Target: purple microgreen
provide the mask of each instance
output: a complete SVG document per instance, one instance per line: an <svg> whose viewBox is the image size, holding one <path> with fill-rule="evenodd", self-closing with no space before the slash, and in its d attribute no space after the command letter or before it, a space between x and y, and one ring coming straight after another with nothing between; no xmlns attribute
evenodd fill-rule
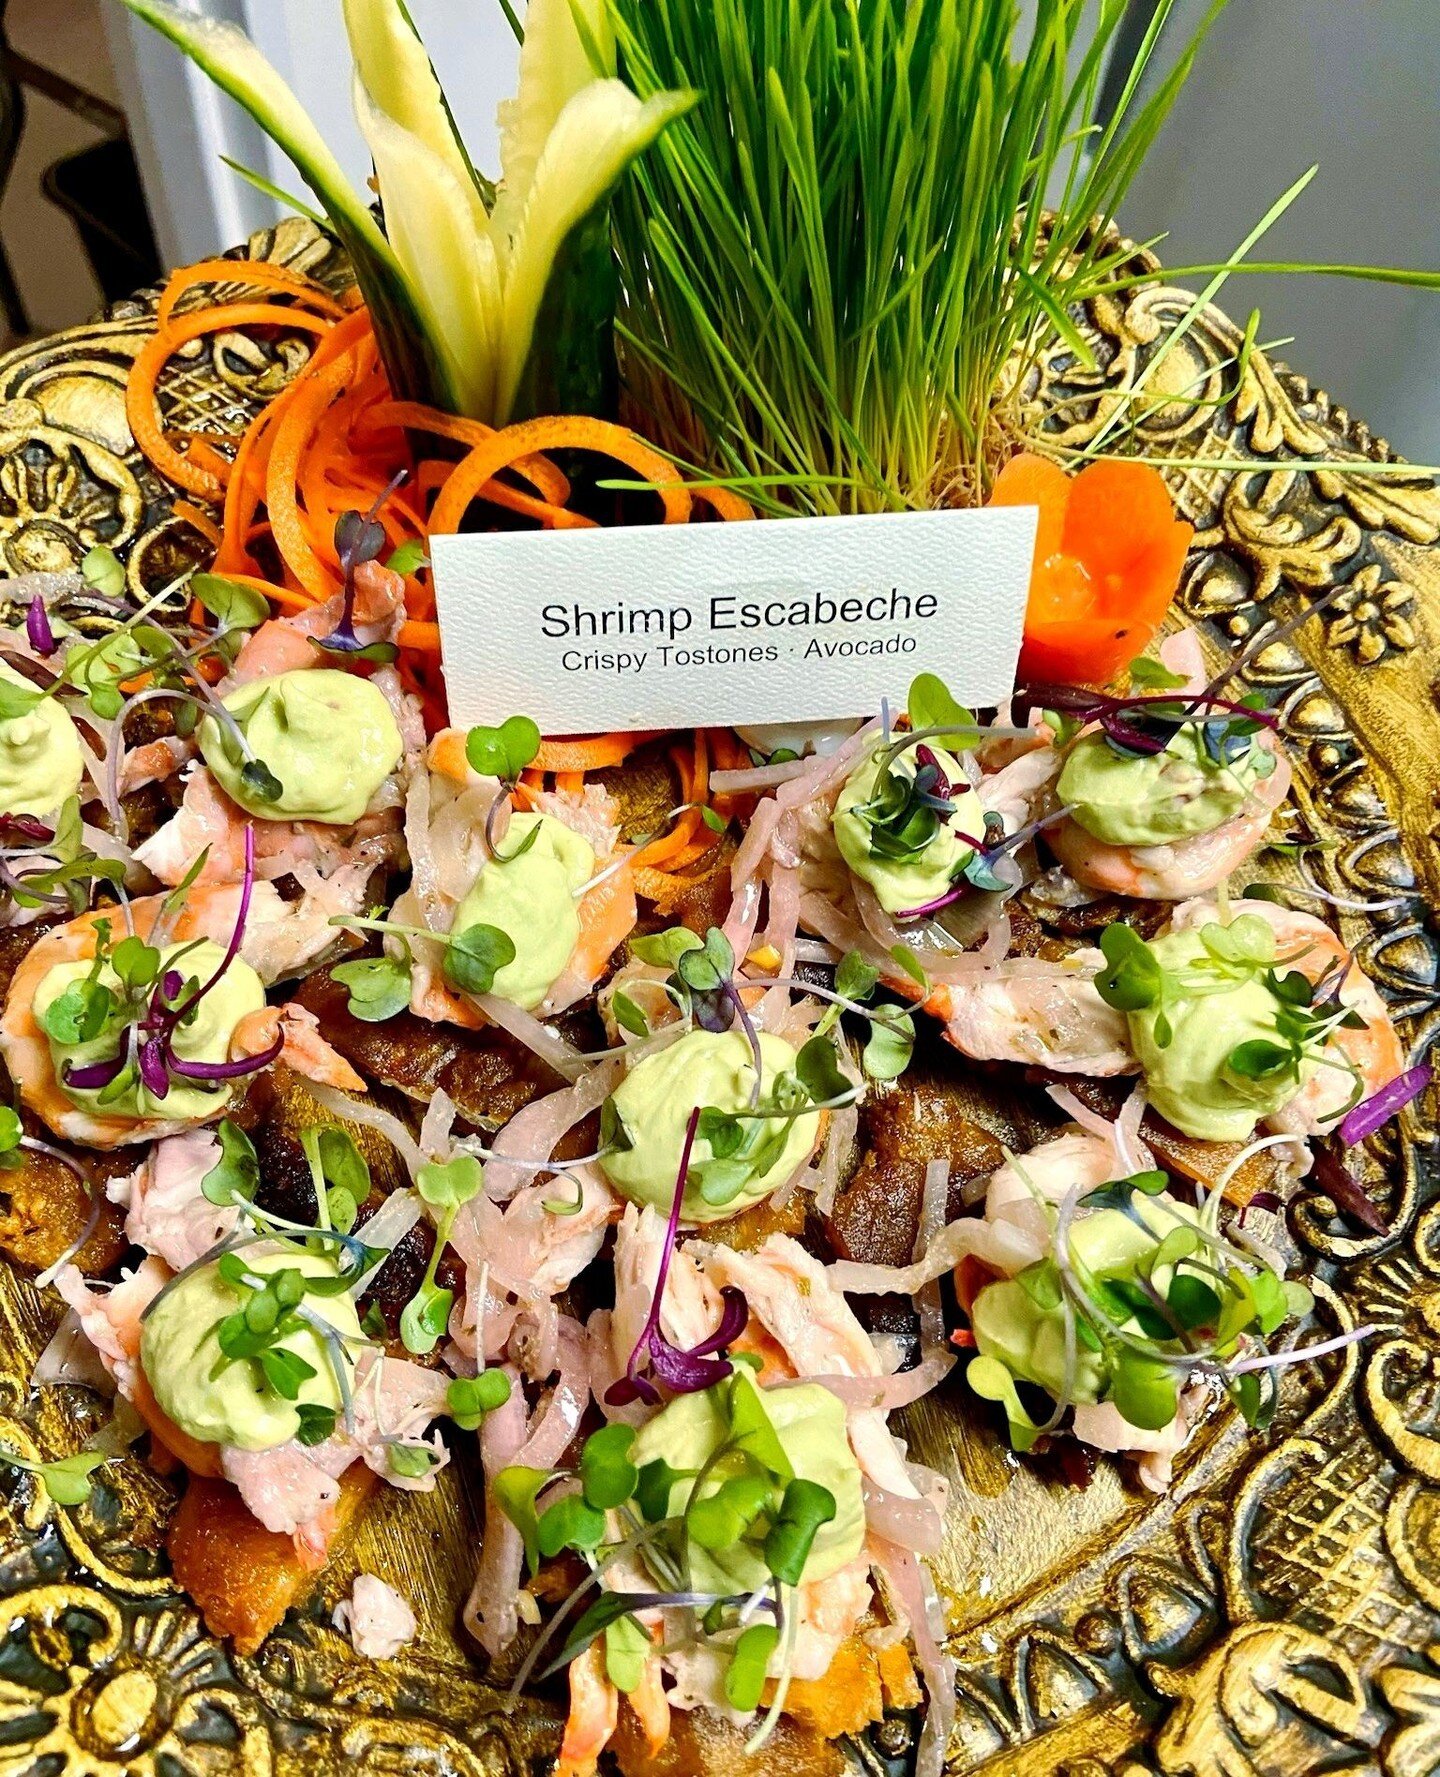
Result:
<svg viewBox="0 0 1440 1777"><path fill-rule="evenodd" d="M75 1090L100 1092L115 1082L126 1069L129 1063L128 1051L123 1045L115 1056L102 1061L78 1067L67 1063L64 1072L64 1085Z"/></svg>
<svg viewBox="0 0 1440 1777"><path fill-rule="evenodd" d="M231 1061L214 1063L186 1059L167 1051L166 1063L170 1074L203 1082L221 1082L242 1078L260 1071L278 1059L283 1049L283 1033L277 1035L273 1042L258 1053Z"/></svg>
<svg viewBox="0 0 1440 1777"><path fill-rule="evenodd" d="M279 1058L283 1048L283 1033L258 1054L213 1063L181 1057L173 1051L176 1032L230 969L243 943L255 879L255 842L253 825L245 827L245 863L235 924L222 961L207 981L185 994L186 980L178 969L169 966L157 979L147 958L157 955L152 948L127 938L111 952L110 961L123 983L129 1000L131 1019L115 1056L79 1067L67 1063L63 1072L64 1085L75 1090L119 1093L124 1077L133 1068L146 1092L163 1101L175 1079L222 1083L256 1074ZM134 1000L137 989L149 989L138 1009ZM136 944L134 970L124 951Z"/></svg>
<svg viewBox="0 0 1440 1777"><path fill-rule="evenodd" d="M37 592L29 603L26 620L27 638L37 654L47 657L56 652L57 644L42 593Z"/></svg>
<svg viewBox="0 0 1440 1777"><path fill-rule="evenodd" d="M948 891L928 902L895 914L897 920L906 921L932 916L960 900L973 890L997 893L1012 893L1017 884L1007 883L995 876L993 866L998 859L1022 846L1042 831L1069 815L1072 807L1065 805L1047 815L1026 824L1013 833L995 840L975 841L964 835L960 835L972 848L973 855L963 866L960 877Z"/></svg>
<svg viewBox="0 0 1440 1777"><path fill-rule="evenodd" d="M1275 712L1219 697L1211 687L1197 694L1116 696L1087 687L1044 683L1019 688L1011 704L1017 721L1024 723L1033 712L1050 710L1083 723L1096 722L1112 745L1121 751L1139 755L1159 755L1183 726L1207 723L1212 719L1198 712L1221 711L1243 726L1245 735L1255 731L1249 724L1279 730ZM1225 729L1237 734L1242 731L1228 722Z"/></svg>
<svg viewBox="0 0 1440 1777"><path fill-rule="evenodd" d="M24 814L0 814L0 845L13 837L41 845L55 838L55 830L36 817Z"/></svg>
<svg viewBox="0 0 1440 1777"><path fill-rule="evenodd" d="M1340 1124L1338 1133L1343 1144L1348 1147L1358 1144L1387 1124L1398 1112L1420 1095L1431 1083L1434 1071L1429 1064L1422 1064L1405 1071L1349 1111Z"/></svg>
<svg viewBox="0 0 1440 1777"><path fill-rule="evenodd" d="M1386 1235L1391 1232L1379 1209L1361 1184L1352 1175L1339 1158L1322 1145L1316 1144L1314 1158L1314 1181L1341 1213L1349 1216L1376 1234Z"/></svg>
<svg viewBox="0 0 1440 1777"><path fill-rule="evenodd" d="M389 497L407 479L408 471L401 468L378 495L366 514L353 509L342 512L334 528L334 543L343 578L342 614L339 622L328 637L311 639L314 646L325 652L343 654L352 658L388 662L396 658L397 650L391 642L366 643L354 628L355 576L359 567L367 562L378 560L386 546L387 538L383 527L377 522L377 514Z"/></svg>
<svg viewBox="0 0 1440 1777"><path fill-rule="evenodd" d="M673 1393L698 1392L726 1378L734 1369L729 1360L712 1355L740 1335L748 1318L748 1308L738 1292L727 1289L721 1325L717 1332L688 1353L672 1345L661 1330L661 1314L669 1268L676 1245L690 1162L702 1111L697 1105L687 1123L673 1199L667 1223L652 1300L641 1334L629 1357L624 1375L611 1386L604 1397L609 1405L622 1406L638 1400L654 1407L664 1398L650 1377L654 1376Z"/></svg>

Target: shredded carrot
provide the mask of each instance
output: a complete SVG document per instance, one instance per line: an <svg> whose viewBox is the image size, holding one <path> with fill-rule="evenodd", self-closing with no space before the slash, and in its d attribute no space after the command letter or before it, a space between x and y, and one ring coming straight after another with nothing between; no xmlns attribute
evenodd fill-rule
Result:
<svg viewBox="0 0 1440 1777"><path fill-rule="evenodd" d="M480 422L444 414L418 403L389 401L379 403L370 411L366 428L395 427L406 430L421 430L475 446L494 437L494 429ZM561 507L568 502L571 490L568 479L547 459L537 454L517 460L512 467L535 487L546 501Z"/></svg>
<svg viewBox="0 0 1440 1777"><path fill-rule="evenodd" d="M622 426L582 416L559 416L526 421L505 428L471 450L442 488L431 517L431 533L456 533L470 504L500 471L535 453L557 448L586 449L623 463L644 478L657 484L667 523L685 523L693 507L689 492L677 482L674 467Z"/></svg>
<svg viewBox="0 0 1440 1777"><path fill-rule="evenodd" d="M693 732L691 753L688 759L683 748L672 749L671 755L681 784L681 800L686 809L667 831L636 851L634 861L640 868L657 869L666 864L673 864L690 846L700 830L710 832L704 825L701 808L706 802L708 790L708 751L705 730L698 729Z"/></svg>
<svg viewBox="0 0 1440 1777"><path fill-rule="evenodd" d="M346 309L319 285L294 269L269 261L222 259L202 261L171 273L157 306L157 324L162 333L169 327L178 302L186 290L205 284L235 284L260 289L277 290L294 294L319 313L338 320L344 315Z"/></svg>
<svg viewBox="0 0 1440 1777"><path fill-rule="evenodd" d="M610 458L656 486L667 524L690 520L695 503L671 464L624 427L575 415L528 421L499 430L393 396L367 311L356 296L337 298L301 274L262 262L210 260L173 274L158 305L156 333L136 357L127 388L127 414L136 444L163 477L192 498L177 500L174 512L214 546L214 571L260 589L284 612L302 612L341 589L334 535L343 512L375 508L389 551L458 529L476 500L551 528L593 528L595 520L570 508L571 484L545 451L571 448ZM165 425L159 401L159 382L173 356L193 341L223 329L278 328L314 336L308 361L238 435ZM433 585L424 564L405 577L405 617L398 635L401 679L419 696L432 729L446 722ZM531 795L552 774L558 787L581 794L588 773L619 765L655 732L547 739L537 757ZM728 731L693 736L674 753L684 802L706 803L710 764L744 763L749 756ZM696 806L647 849L649 860L682 869L714 846L717 837ZM722 520L753 519L749 505L727 489L697 488L692 493ZM414 441L428 434L469 448L457 463L428 452ZM206 298L186 299L205 285L224 287ZM736 799L717 796L714 805L727 814Z"/></svg>
<svg viewBox="0 0 1440 1777"><path fill-rule="evenodd" d="M720 519L731 521L753 520L755 516L753 508L741 497L731 490L725 488L695 484L690 489L693 497L710 505Z"/></svg>
<svg viewBox="0 0 1440 1777"><path fill-rule="evenodd" d="M174 516L182 520L218 549L223 539L222 532L211 515L189 501L178 499L173 502L172 509Z"/></svg>
<svg viewBox="0 0 1440 1777"><path fill-rule="evenodd" d="M538 768L546 772L586 772L600 770L619 765L641 745L658 737L659 731L621 732L590 737L546 739L542 743L535 761Z"/></svg>
<svg viewBox="0 0 1440 1777"><path fill-rule="evenodd" d="M212 500L219 499L222 484L218 476L193 464L170 445L160 426L157 387L159 376L179 346L216 331L262 325L273 325L317 332L326 332L329 322L303 311L258 302L196 311L173 318L168 326L146 342L133 363L127 383L126 412L132 436L154 466L176 485Z"/></svg>

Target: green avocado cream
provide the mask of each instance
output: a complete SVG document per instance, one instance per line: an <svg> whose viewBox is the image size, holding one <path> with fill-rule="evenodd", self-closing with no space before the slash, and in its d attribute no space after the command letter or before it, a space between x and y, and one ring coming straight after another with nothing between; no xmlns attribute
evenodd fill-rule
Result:
<svg viewBox="0 0 1440 1777"><path fill-rule="evenodd" d="M845 1405L820 1384L810 1383L761 1391L739 1365L731 1377L707 1390L678 1395L639 1430L630 1457L637 1467L660 1458L682 1474L671 1486L669 1514L680 1516L689 1504L695 1476L732 1436L730 1390L743 1390L755 1395L795 1475L827 1488L835 1500L835 1518L820 1526L803 1569L802 1583L824 1579L858 1557L864 1544L865 1522L861 1473L847 1437ZM725 1550L711 1551L689 1542L691 1581L695 1589L723 1593L750 1592L766 1584L770 1575L761 1550L770 1514L763 1512L747 1534ZM761 1473L758 1463L736 1448L719 1457L701 1484L700 1497L708 1497L730 1478ZM774 1507L780 1504L785 1482L774 1476Z"/></svg>
<svg viewBox="0 0 1440 1777"><path fill-rule="evenodd" d="M697 1105L733 1113L749 1109L755 1069L746 1033L737 1028L721 1034L695 1030L634 1066L608 1102L628 1145L599 1162L613 1185L628 1199L667 1214L672 1204L687 1125ZM817 1112L789 1119L763 1118L755 1150L764 1167L722 1203L710 1203L700 1194L696 1174L714 1158L709 1141L699 1137L693 1145L681 1213L686 1221L702 1223L731 1217L776 1190L808 1156L816 1139ZM763 1070L762 1095L769 1092L777 1076L794 1069L797 1052L778 1036L759 1033Z"/></svg>
<svg viewBox="0 0 1440 1777"><path fill-rule="evenodd" d="M950 754L931 744L930 750L956 792L950 798L955 814L915 856L904 858L882 856L872 853L872 826L858 811L874 798L883 746L878 746L852 772L841 791L833 817L833 827L839 851L851 871L870 885L884 911L893 914L928 903L949 891L974 850L960 835L984 836L984 812L960 765ZM914 779L916 763L912 747L890 763L889 771Z"/></svg>
<svg viewBox="0 0 1440 1777"><path fill-rule="evenodd" d="M1276 1042L1276 1000L1261 980L1248 980L1224 992L1171 1002L1163 1009L1171 1030L1171 1041L1162 1047L1156 1037L1159 1007L1128 1013L1131 1046L1144 1071L1147 1097L1152 1107L1186 1135L1204 1141L1245 1141L1251 1136L1257 1121L1282 1109L1312 1076L1318 1063L1308 1056L1300 1064L1298 1079L1292 1070L1259 1079L1238 1075L1227 1064L1237 1045L1254 1040ZM1178 932L1152 940L1149 947L1164 970L1181 970L1205 959L1206 950L1197 932Z"/></svg>
<svg viewBox="0 0 1440 1777"><path fill-rule="evenodd" d="M1252 739L1236 760L1224 766L1215 762L1205 750L1202 727L1193 723L1180 729L1161 754L1121 755L1098 732L1085 735L1073 746L1058 780L1058 795L1079 827L1108 844L1141 846L1158 845L1214 830L1241 810L1254 787L1275 770L1275 754Z"/></svg>
<svg viewBox="0 0 1440 1777"><path fill-rule="evenodd" d="M80 786L84 769L82 748L77 727L58 699L46 698L28 712L0 722L0 814L52 815ZM35 690L30 681L7 664L0 662L0 676L10 685Z"/></svg>
<svg viewBox="0 0 1440 1777"><path fill-rule="evenodd" d="M1033 1383L1076 1404L1103 1400L1111 1376L1107 1356L1077 1341L1076 1365L1070 1390L1066 1393L1065 1318L1060 1306L1042 1308L1019 1280L1005 1279L984 1286L975 1297L970 1314L978 1352L999 1359L1017 1380ZM1100 1209L1076 1218L1069 1235L1071 1262L1098 1281L1134 1279L1137 1261L1154 1253L1158 1241L1184 1221L1195 1222L1194 1212L1165 1193L1154 1199L1136 1195L1132 1201L1144 1227L1120 1210ZM1158 1266L1150 1280L1163 1297L1168 1290L1174 1267ZM1140 1330L1132 1320L1127 1329Z"/></svg>
<svg viewBox="0 0 1440 1777"><path fill-rule="evenodd" d="M300 1383L296 1401L286 1401L267 1384L258 1364L248 1359L226 1360L217 1337L219 1322L243 1307L248 1293L223 1281L213 1262L191 1273L160 1299L143 1323L140 1352L142 1370L160 1406L182 1430L198 1441L254 1450L274 1448L295 1438L300 1426L299 1405L311 1405L339 1412L343 1402L325 1339L309 1327L285 1337L280 1344L316 1372ZM257 1246L243 1250L244 1263L259 1276L290 1267L312 1277L332 1279L337 1273L331 1258L294 1249ZM343 1294L307 1297L306 1305L348 1339L363 1338L352 1299ZM344 1363L353 1370L353 1359L347 1350Z"/></svg>
<svg viewBox="0 0 1440 1777"><path fill-rule="evenodd" d="M452 930L459 932L480 923L503 930L515 946L515 959L495 973L494 994L529 1011L540 1005L568 963L580 937L579 909L575 892L595 874L595 854L588 842L563 822L548 814L514 813L498 848L500 855L486 864L457 910Z"/></svg>
<svg viewBox="0 0 1440 1777"><path fill-rule="evenodd" d="M198 745L208 767L227 794L244 810L262 819L309 821L348 827L360 820L370 800L402 757L403 743L394 714L382 693L371 681L343 671L319 668L288 672L245 685L225 698L225 707L239 720L253 754L282 785L282 794L274 801L261 800L242 780L243 759L232 758L224 729L209 715L198 726Z"/></svg>
<svg viewBox="0 0 1440 1777"><path fill-rule="evenodd" d="M117 1038L113 1032L71 1045L47 1036L54 1073L67 1098L76 1106L103 1116L199 1123L220 1114L230 1099L234 1083L220 1082L212 1086L173 1079L165 1098L156 1098L136 1077L116 1096L101 1102L98 1092L74 1089L65 1084L64 1066L83 1067L114 1056ZM197 1007L193 1020L177 1025L172 1046L176 1056L189 1061L220 1062L228 1060L231 1037L241 1018L265 1005L264 987L254 969L237 957ZM224 950L208 940L163 948L161 973L172 968L204 984L224 962ZM78 961L56 964L43 977L35 994L34 1011L38 1021L68 987L90 976L94 963ZM97 979L119 995L124 991L109 964L101 966Z"/></svg>

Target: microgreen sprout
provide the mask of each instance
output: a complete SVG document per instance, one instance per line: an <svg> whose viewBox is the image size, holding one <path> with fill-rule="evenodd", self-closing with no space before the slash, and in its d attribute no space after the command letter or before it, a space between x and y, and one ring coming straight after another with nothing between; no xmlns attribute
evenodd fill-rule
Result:
<svg viewBox="0 0 1440 1777"><path fill-rule="evenodd" d="M670 1589L656 1592L602 1591L574 1622L546 1673L556 1672L603 1635L607 1672L620 1689L637 1683L652 1644L633 1613L654 1608L689 1613L690 1634L712 1646L725 1661L727 1700L746 1713L757 1708L787 1621L786 1598L804 1581L817 1538L838 1513L836 1497L828 1488L796 1472L759 1389L744 1368L709 1384L717 1441L698 1469L677 1469L660 1457L637 1461L634 1428L619 1422L596 1431L584 1442L575 1471L516 1466L501 1471L494 1483L495 1499L519 1532L533 1574L547 1558L569 1550L591 1565L591 1571L563 1604L532 1649L519 1684L611 1561L630 1552ZM688 1578L696 1554L728 1564L739 1558L761 1578L752 1591L711 1592ZM756 1744L772 1726L767 1716Z"/></svg>
<svg viewBox="0 0 1440 1777"><path fill-rule="evenodd" d="M301 1142L311 1173L319 1227L347 1235L354 1230L360 1209L371 1192L370 1168L349 1133L340 1128L312 1126L302 1131Z"/></svg>
<svg viewBox="0 0 1440 1777"><path fill-rule="evenodd" d="M177 965L192 946L183 946L165 962L161 949L132 935L115 941L109 920L96 920L96 950L89 973L67 987L38 1018L47 1036L61 1046L72 1047L105 1039L113 1043L113 1052L104 1059L79 1065L67 1060L60 1071L63 1085L74 1090L97 1093L102 1104L113 1102L138 1082L153 1097L163 1101L175 1080L219 1086L260 1071L277 1059L283 1043L280 1035L260 1053L230 1061L211 1062L189 1059L176 1051L179 1032L192 1024L201 1003L223 978L239 954L245 933L255 876L253 827L245 830L245 864L234 928L221 962L205 982L186 976Z"/></svg>
<svg viewBox="0 0 1440 1777"><path fill-rule="evenodd" d="M1320 1058L1333 1031L1365 1028L1364 1018L1337 998L1349 964L1348 957L1316 983L1290 964L1301 959L1302 952L1279 958L1273 928L1260 916L1247 914L1198 928L1201 956L1178 967L1165 967L1154 948L1128 926L1117 922L1104 929L1099 942L1106 965L1096 976L1095 987L1105 1003L1122 1012L1152 1011L1155 1015L1154 1042L1163 1049L1173 1041L1173 1016L1180 1005L1199 998L1228 993L1254 982L1266 988L1272 999L1273 1035L1242 1041L1230 1051L1225 1064L1236 1077L1259 1081L1286 1078L1300 1085L1304 1066Z"/></svg>
<svg viewBox="0 0 1440 1777"><path fill-rule="evenodd" d="M834 991L798 977L766 977L768 986L785 986L828 1003L829 1008L800 1054L797 1072L811 1097L812 1105L777 1109L764 1115L803 1115L807 1109L837 1109L855 1101L859 1094L856 1086L840 1069L831 1044L825 1040L843 1011L867 1021L870 1033L861 1055L862 1070L869 1079L888 1081L901 1077L912 1059L916 1035L913 1014L897 1006L867 1004L879 984L879 971L858 952L849 952L837 964ZM823 1055L817 1043L830 1053Z"/></svg>
<svg viewBox="0 0 1440 1777"><path fill-rule="evenodd" d="M481 997L492 990L496 974L515 960L515 946L509 935L500 928L481 923L450 934L372 916L335 915L329 924L353 931L371 931L400 939L421 939L443 948L443 972L448 983L461 992ZM408 1004L413 955L407 943L402 955L338 965L349 973L336 976L351 988L351 1010L356 1016L376 1021L395 1015ZM406 987L403 1002L401 998L402 981Z"/></svg>
<svg viewBox="0 0 1440 1777"><path fill-rule="evenodd" d="M922 739L907 733L877 756L875 782L869 799L849 811L867 826L870 856L909 864L919 859L944 828L951 827L956 814L955 797L969 786L953 784L935 751ZM975 851L984 841L955 828L955 837ZM910 771L900 768L906 754L914 753Z"/></svg>
<svg viewBox="0 0 1440 1777"><path fill-rule="evenodd" d="M695 1107L688 1121L652 1299L642 1331L629 1357L624 1375L608 1388L605 1399L611 1405L626 1405L638 1399L653 1407L663 1400L657 1382L675 1392L693 1392L719 1381L732 1372L728 1358L716 1355L733 1343L748 1322L748 1309L739 1291L727 1287L722 1293L724 1304L721 1322L715 1333L688 1351L675 1347L662 1332L661 1317L665 1287L677 1237L693 1148L702 1120L702 1109Z"/></svg>
<svg viewBox="0 0 1440 1777"><path fill-rule="evenodd" d="M348 1009L351 1015L365 1022L385 1022L409 1008L412 987L413 951L406 937L397 933L393 937L400 953L361 958L336 964L331 970L332 977L348 990Z"/></svg>
<svg viewBox="0 0 1440 1777"><path fill-rule="evenodd" d="M295 1264L258 1271L252 1267L240 1249L221 1250L213 1260L219 1278L239 1296L240 1305L217 1322L214 1329L221 1355L216 1372L241 1361L252 1365L259 1387L296 1408L299 1440L306 1444L320 1444L335 1431L335 1409L299 1399L304 1386L315 1379L318 1370L288 1342L305 1333L316 1335L323 1346L349 1423L351 1416L351 1359L344 1336L308 1300L348 1295L352 1280L344 1270L318 1275Z"/></svg>
<svg viewBox="0 0 1440 1777"><path fill-rule="evenodd" d="M58 1505L74 1507L84 1504L90 1496L93 1473L111 1459L106 1452L99 1450L83 1450L66 1457L46 1461L29 1459L7 1448L0 1448L0 1465L35 1476L41 1481L52 1500Z"/></svg>
<svg viewBox="0 0 1440 1777"><path fill-rule="evenodd" d="M475 726L468 730L466 738L466 758L471 768L481 775L499 779L502 793L496 795L487 812L484 838L487 850L499 862L511 861L536 841L539 831L538 824L519 848L503 856L498 850L497 830L502 812L507 811L522 774L538 754L541 743L540 730L530 717L519 715L508 718L497 727Z"/></svg>
<svg viewBox="0 0 1440 1777"><path fill-rule="evenodd" d="M81 561L79 571L86 585L110 598L120 598L126 591L126 573L124 565L114 551L103 545L96 545L89 549Z"/></svg>
<svg viewBox="0 0 1440 1777"><path fill-rule="evenodd" d="M23 908L51 907L79 914L85 910L95 886L103 882L117 888L123 881L125 870L123 859L99 857L85 842L79 797L69 797L61 807L52 827L32 816L16 815L0 816L0 889Z"/></svg>
<svg viewBox="0 0 1440 1777"><path fill-rule="evenodd" d="M437 1272L460 1209L483 1189L483 1168L475 1156L459 1152L446 1161L431 1161L417 1169L415 1182L421 1198L431 1209L439 1211L431 1255L422 1282L401 1314L400 1333L406 1348L419 1356L432 1352L447 1328L453 1301L453 1291L437 1284Z"/></svg>
<svg viewBox="0 0 1440 1777"><path fill-rule="evenodd" d="M334 545L343 578L342 610L340 620L328 636L310 638L313 645L324 654L342 657L346 660L389 664L399 653L394 643L385 641L366 642L355 630L356 572L363 564L378 560L386 548L387 537L377 515L389 497L406 480L409 471L399 470L364 514L352 509L341 513L334 526Z"/></svg>
<svg viewBox="0 0 1440 1777"><path fill-rule="evenodd" d="M1011 705L1017 721L1025 721L1034 711L1053 712L1082 725L1095 722L1113 750L1127 756L1158 755L1187 726L1199 726L1206 752L1216 766L1230 766L1248 751L1254 735L1263 728L1277 729L1279 719L1253 694L1237 702L1222 698L1209 688L1199 693L1114 695L1079 686L1039 684L1018 689Z"/></svg>
<svg viewBox="0 0 1440 1777"><path fill-rule="evenodd" d="M254 1200L261 1181L258 1157L249 1136L231 1119L224 1118L216 1128L220 1156L201 1180L202 1196L218 1207L233 1207L259 1237L274 1236L283 1240L299 1240L309 1252L332 1252L351 1292L384 1254L369 1247L348 1228L339 1226L329 1212L332 1199L343 1209L345 1198L361 1202L368 1193L369 1170L346 1131L331 1128L312 1133L327 1138L322 1144L312 1141L308 1130L301 1143L312 1168L312 1180L318 1167L317 1212L314 1224L298 1223L260 1205ZM328 1178L341 1178L342 1184L327 1183Z"/></svg>
<svg viewBox="0 0 1440 1777"><path fill-rule="evenodd" d="M898 911L895 917L902 922L930 918L964 898L973 890L1010 897L1020 885L1022 878L1012 864L1009 877L997 873L996 864L1072 813L1070 805L1064 805L1026 823L1011 833L1006 832L1003 816L988 812L985 818L985 837L975 842L972 850L960 863L951 887L930 901Z"/></svg>
<svg viewBox="0 0 1440 1777"><path fill-rule="evenodd" d="M458 1428L468 1431L478 1430L487 1415L505 1404L510 1398L512 1386L509 1376L502 1369L485 1369L476 1377L456 1377L447 1388L447 1412Z"/></svg>
<svg viewBox="0 0 1440 1777"><path fill-rule="evenodd" d="M983 1351L970 1362L966 1377L977 1394L1004 1405L1014 1447L1028 1450L1081 1399L1111 1400L1125 1421L1147 1431L1169 1426L1178 1410L1180 1388L1188 1379L1217 1379L1249 1425L1267 1426L1279 1401L1274 1375L1282 1366L1326 1354L1367 1335L1368 1327L1316 1345L1270 1353L1264 1344L1288 1318L1307 1315L1314 1301L1305 1286L1287 1281L1268 1264L1230 1243L1219 1231L1209 1199L1201 1213L1186 1211L1169 1197L1166 1173L1150 1170L1088 1190L1076 1185L1057 1208L1029 1187L1052 1225L1050 1252L1001 1287L1021 1291L1038 1313L1062 1320L1064 1376L1044 1382L1057 1403L1049 1420L1035 1422L1021 1403L1011 1369L995 1354ZM1120 1212L1147 1236L1137 1252L1108 1268L1092 1270L1073 1234L1079 1212ZM1082 1352L1099 1392L1093 1397L1078 1391ZM1024 1162L1011 1160L1026 1185Z"/></svg>

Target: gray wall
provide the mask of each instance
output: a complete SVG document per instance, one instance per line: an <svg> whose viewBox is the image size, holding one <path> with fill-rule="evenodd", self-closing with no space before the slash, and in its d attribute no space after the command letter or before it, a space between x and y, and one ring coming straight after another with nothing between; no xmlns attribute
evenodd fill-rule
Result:
<svg viewBox="0 0 1440 1777"><path fill-rule="evenodd" d="M1283 190L1312 163L1319 162L1319 176L1251 257L1440 267L1440 0L1231 0L1122 214L1127 228L1140 239L1168 229L1161 254L1175 264L1224 259ZM1416 461L1440 465L1440 293L1317 278L1234 277L1220 302L1241 319L1255 306L1262 308L1262 338L1295 335L1282 355ZM1204 11L1204 0L1183 0L1170 29L1177 37Z"/></svg>

